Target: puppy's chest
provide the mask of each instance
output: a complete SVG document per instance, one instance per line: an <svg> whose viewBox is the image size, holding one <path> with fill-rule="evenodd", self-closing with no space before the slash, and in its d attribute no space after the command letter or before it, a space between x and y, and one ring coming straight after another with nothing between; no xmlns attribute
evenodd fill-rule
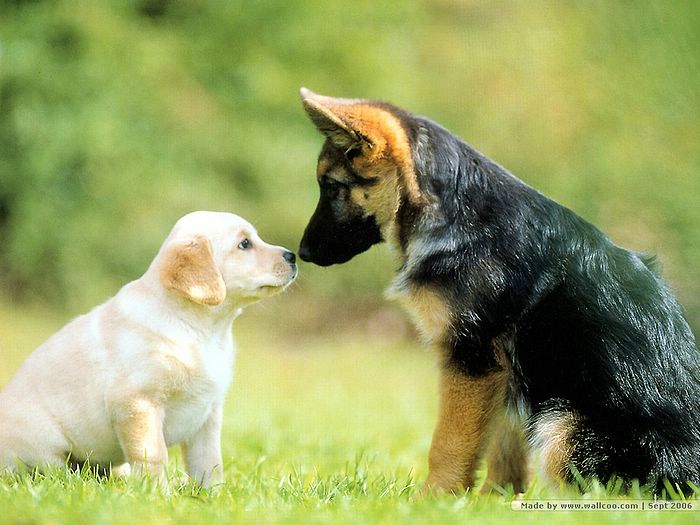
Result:
<svg viewBox="0 0 700 525"><path fill-rule="evenodd" d="M158 372L161 377L163 391L168 395L177 396L181 394L188 394L194 396L204 394L209 391L223 393L230 384L235 353L232 337L212 338L203 339L180 340L177 344L167 343L160 345L156 351L156 359Z"/></svg>
<svg viewBox="0 0 700 525"><path fill-rule="evenodd" d="M225 345L212 343L179 348L177 351L162 351L162 358L167 369L162 386L164 417L164 432L166 440L169 444L176 443L188 438L206 421L214 407L222 403L231 381L233 372L234 349L232 341Z"/></svg>
<svg viewBox="0 0 700 525"><path fill-rule="evenodd" d="M168 446L174 445L190 439L204 424L211 414L214 409L216 404L212 398L206 397L198 397L194 398L173 398L164 406L163 421L163 435Z"/></svg>
<svg viewBox="0 0 700 525"><path fill-rule="evenodd" d="M411 316L425 343L440 344L449 333L452 315L448 303L439 293L424 287L412 287L407 290L403 290L398 287L393 287L386 293L389 299L397 300Z"/></svg>

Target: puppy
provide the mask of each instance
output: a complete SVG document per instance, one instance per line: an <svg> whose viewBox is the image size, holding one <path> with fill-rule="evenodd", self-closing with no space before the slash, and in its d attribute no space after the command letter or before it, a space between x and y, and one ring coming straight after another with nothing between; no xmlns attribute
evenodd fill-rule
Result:
<svg viewBox="0 0 700 525"><path fill-rule="evenodd" d="M206 488L223 480L220 440L223 402L232 377L235 351L231 324L244 306L283 290L296 277L295 255L284 248L264 243L250 224L234 214L201 211L188 214L177 222L144 276L124 286L113 298L65 326L34 351L0 394L0 472L85 461L109 468L128 463L130 472L164 479L169 447L180 443L188 476Z"/></svg>
<svg viewBox="0 0 700 525"><path fill-rule="evenodd" d="M666 480L688 491L687 482L700 483L700 358L693 335L676 300L655 271L650 259L616 246L594 226L532 188L434 122L386 103L321 96L302 88L301 96L308 116L325 137L316 172L321 195L300 244L300 258L324 266L344 262L382 241L390 243L401 262L390 293L408 308L425 338L433 344L440 361L440 408L430 453L427 487L452 491L473 486L479 459L486 457L489 464L488 486L511 484L520 492L527 482L527 458L534 455L548 479L573 481L574 477L639 479L661 490Z"/></svg>

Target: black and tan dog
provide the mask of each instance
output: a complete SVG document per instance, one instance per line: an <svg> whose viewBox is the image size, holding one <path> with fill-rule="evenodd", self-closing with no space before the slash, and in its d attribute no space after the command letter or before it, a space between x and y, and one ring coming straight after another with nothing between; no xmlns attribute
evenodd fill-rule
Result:
<svg viewBox="0 0 700 525"><path fill-rule="evenodd" d="M649 259L614 245L604 234L578 216L533 189L437 124L388 104L364 100L324 97L302 88L303 108L326 138L316 169L321 198L301 240L300 258L323 266L345 262L378 242L387 241L400 256L401 264L390 291L411 311L421 332L435 347L441 360L440 409L429 457L428 488L454 490L473 486L478 461L485 456L489 464L487 486L512 484L521 491L528 480L527 458L538 457L541 473L550 478L572 480L575 473L605 481L613 476L639 480L661 490L665 479L687 491L687 481L700 482L700 353L679 305L654 270Z"/></svg>

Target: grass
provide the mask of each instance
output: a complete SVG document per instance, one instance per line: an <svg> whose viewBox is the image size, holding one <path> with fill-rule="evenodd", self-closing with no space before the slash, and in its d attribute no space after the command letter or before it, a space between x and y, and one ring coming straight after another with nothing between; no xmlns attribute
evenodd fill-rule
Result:
<svg viewBox="0 0 700 525"><path fill-rule="evenodd" d="M371 341L368 332L355 329L326 336L281 333L266 324L278 316L286 303L281 299L267 309L253 309L237 322L236 331L239 347L237 369L225 412L223 439L226 483L208 492L188 483L174 485L167 495L144 479L101 479L86 471L74 473L59 469L42 474L9 476L0 481L0 523L97 523L101 524L168 523L438 523L442 524L523 522L576 523L695 523L698 515L693 512L602 512L580 511L549 513L510 510L511 492L489 496L473 494L415 497L427 470L426 458L437 406L435 366L431 355L412 342L381 337ZM27 352L65 321L60 315L41 309L16 309L0 302L0 385L6 382ZM551 488L535 480L524 497L532 499L618 500L623 497L617 484L589 486L582 495L575 487ZM180 457L173 449L169 469L174 478L181 469ZM650 498L636 487L631 498Z"/></svg>

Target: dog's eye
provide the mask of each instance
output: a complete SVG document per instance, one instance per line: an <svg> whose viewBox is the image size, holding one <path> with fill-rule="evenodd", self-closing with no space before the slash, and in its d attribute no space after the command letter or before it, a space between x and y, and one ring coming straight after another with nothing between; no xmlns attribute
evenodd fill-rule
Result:
<svg viewBox="0 0 700 525"><path fill-rule="evenodd" d="M329 198L334 199L340 195L341 189L346 188L346 185L338 181L328 178L322 187L322 189Z"/></svg>
<svg viewBox="0 0 700 525"><path fill-rule="evenodd" d="M244 240L239 243L238 248L242 250L246 250L251 248L252 246L252 242L247 238L244 239Z"/></svg>
<svg viewBox="0 0 700 525"><path fill-rule="evenodd" d="M354 147L345 151L345 156L348 161L352 161L355 158L360 155L361 151L362 150L358 147Z"/></svg>

